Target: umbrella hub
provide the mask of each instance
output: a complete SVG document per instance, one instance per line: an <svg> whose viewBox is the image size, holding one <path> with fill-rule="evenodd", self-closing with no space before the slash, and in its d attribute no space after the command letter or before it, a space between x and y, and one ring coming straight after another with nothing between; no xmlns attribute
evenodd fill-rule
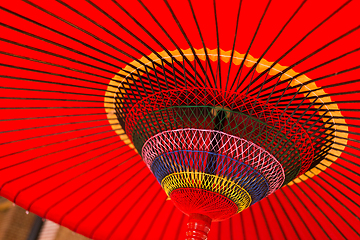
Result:
<svg viewBox="0 0 360 240"><path fill-rule="evenodd" d="M275 107L250 97L214 89L203 89L196 88L166 91L152 95L142 100L133 106L126 119L126 131L148 167L178 209L190 216L189 229L188 234L194 233L194 239L205 239L210 225L209 221L221 221L229 218L269 195L307 170L312 160L312 145L311 140L300 124Z"/></svg>

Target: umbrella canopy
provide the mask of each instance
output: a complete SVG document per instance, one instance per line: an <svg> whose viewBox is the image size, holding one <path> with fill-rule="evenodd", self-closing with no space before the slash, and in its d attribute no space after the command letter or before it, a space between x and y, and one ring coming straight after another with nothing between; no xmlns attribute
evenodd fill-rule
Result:
<svg viewBox="0 0 360 240"><path fill-rule="evenodd" d="M1 85L0 194L27 210L93 239L183 239L188 217L177 209L158 183L159 176L153 176L142 159L151 159L151 152L145 157L142 146L156 146L147 142L148 134L156 128L142 122L141 112L181 106L178 101L195 101L198 107L205 101L213 103L212 117L223 111L223 118L237 106L236 110L277 127L276 136L284 136L284 147L296 146L290 151L262 146L255 147L270 154L268 158L289 159L289 174L277 170L272 185L264 186L265 195L257 202L228 220L212 224L209 239L360 239L359 203L360 95L360 45L359 1L286 1L282 0L264 1L162 1L32 0L0 2L0 69ZM252 140L273 146L263 136L265 127L249 117L232 129L242 129L240 136L258 136ZM199 124L186 111L182 111L181 124ZM164 122L160 129L174 130ZM167 143L172 139L157 137ZM189 143L200 140L188 138Z"/></svg>

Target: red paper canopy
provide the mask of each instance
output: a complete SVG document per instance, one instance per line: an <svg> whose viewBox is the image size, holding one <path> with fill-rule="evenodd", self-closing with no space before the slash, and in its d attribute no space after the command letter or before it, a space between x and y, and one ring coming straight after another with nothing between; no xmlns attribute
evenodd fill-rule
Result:
<svg viewBox="0 0 360 240"><path fill-rule="evenodd" d="M174 207L129 141L122 125L119 108L114 102L119 95L128 97L133 102L140 101L150 92L158 93L167 90L199 87L238 92L270 104L302 125L313 142L314 159L308 171L291 183L227 221L214 223L209 235L209 239L360 239L359 204L359 152L360 130L359 126L360 23L358 15L359 1L280 1L160 1L32 0L0 2L0 59L1 95L0 194L24 208L93 239L183 239L187 217Z"/></svg>

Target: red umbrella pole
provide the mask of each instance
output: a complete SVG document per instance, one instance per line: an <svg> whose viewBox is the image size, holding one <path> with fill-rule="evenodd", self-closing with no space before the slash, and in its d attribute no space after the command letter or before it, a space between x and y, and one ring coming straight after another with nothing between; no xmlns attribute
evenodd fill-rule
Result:
<svg viewBox="0 0 360 240"><path fill-rule="evenodd" d="M189 221L187 225L188 227L186 233L186 235L185 240L206 240L209 232L210 230L211 222L212 222L211 218L201 214L194 213L189 215Z"/></svg>

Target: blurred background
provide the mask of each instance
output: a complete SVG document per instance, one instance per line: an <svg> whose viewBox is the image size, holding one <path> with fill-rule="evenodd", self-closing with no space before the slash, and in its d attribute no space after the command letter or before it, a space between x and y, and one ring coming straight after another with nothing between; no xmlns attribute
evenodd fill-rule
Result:
<svg viewBox="0 0 360 240"><path fill-rule="evenodd" d="M0 196L0 240L90 240L83 236L73 232L66 228L58 225L52 222L41 218L32 213L27 212L27 211L4 198Z"/></svg>

